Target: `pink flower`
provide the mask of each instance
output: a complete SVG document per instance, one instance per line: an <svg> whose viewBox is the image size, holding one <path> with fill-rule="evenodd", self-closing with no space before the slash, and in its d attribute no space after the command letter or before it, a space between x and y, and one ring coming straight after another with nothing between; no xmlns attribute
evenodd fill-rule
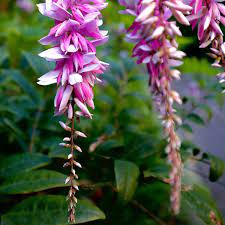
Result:
<svg viewBox="0 0 225 225"><path fill-rule="evenodd" d="M197 26L198 30L198 38L200 42L200 48L205 48L211 45L211 53L207 54L216 61L212 65L212 66L225 69L225 62L224 58L225 50L225 44L223 40L223 33L219 25L225 25L225 6L221 2L223 1L215 0L192 0L190 4L194 7L191 14L188 18L191 24L193 29ZM225 72L221 72L217 76L221 83L225 82L224 78L225 76Z"/></svg>
<svg viewBox="0 0 225 225"><path fill-rule="evenodd" d="M132 1L120 0L119 3L127 7L122 13L128 14L136 16L136 18L128 30L126 37L127 40L136 44L133 50L132 56L137 58L137 64L143 63L146 64L150 77L151 88L155 90L159 89L161 84L165 79L170 80L173 78L179 79L179 72L172 70L171 72L169 67L176 67L182 64L182 58L186 55L182 52L177 50L178 45L174 37L182 35L179 29L174 21L169 21L172 15L182 24L189 25L188 19L183 15L193 9L181 1L160 1L154 0ZM161 39L167 35L171 38L168 38ZM161 6L163 10L159 10ZM165 51L166 48L169 51Z"/></svg>
<svg viewBox="0 0 225 225"><path fill-rule="evenodd" d="M211 44L214 39L219 35L223 35L222 31L219 25L222 23L222 25L225 25L225 6L221 3L220 3L215 0L192 0L190 4L193 6L192 14L188 17L193 29L197 26L198 28L198 37L200 41L201 45L200 47L204 48Z"/></svg>
<svg viewBox="0 0 225 225"><path fill-rule="evenodd" d="M98 28L102 25L102 23L100 10L106 7L107 5L104 0L79 0L75 1L61 0L47 0L46 3L38 4L39 11L44 15L49 17L55 20L55 25L50 31L48 35L40 40L40 43L44 45L53 45L55 46L39 54L42 57L46 58L46 60L56 62L56 66L54 70L47 73L39 78L38 84L43 85L47 85L56 83L58 87L57 93L55 99L55 111L57 115L65 113L68 111L70 104L70 98L76 98L83 104L80 108L83 113L83 115L90 118L91 116L86 106L94 108L93 97L94 99L93 91L92 89L96 81L98 81L97 75L103 73L108 65L100 60L96 57L96 47L105 43L108 39L107 32ZM81 106L81 103L76 106Z"/></svg>

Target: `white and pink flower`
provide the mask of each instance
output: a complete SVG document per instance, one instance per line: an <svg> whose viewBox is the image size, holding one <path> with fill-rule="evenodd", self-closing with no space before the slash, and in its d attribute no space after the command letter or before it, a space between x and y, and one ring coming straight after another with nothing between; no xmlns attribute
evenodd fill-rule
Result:
<svg viewBox="0 0 225 225"><path fill-rule="evenodd" d="M101 14L100 11L108 5L104 0L79 0L75 1L61 0L48 0L46 3L38 4L38 9L42 14L55 20L55 26L50 31L48 35L40 40L40 43L44 45L52 45L55 46L39 54L42 57L49 61L54 61L56 65L55 69L40 77L38 83L38 84L43 85L57 84L58 88L55 100L55 111L57 115L62 114L67 112L69 108L71 98L79 100L82 104L77 104L84 116L91 118L91 115L88 110L87 106L94 108L94 104L93 100L94 96L92 89L96 81L100 81L96 76L103 73L107 67L109 65L99 60L96 55L96 47L105 43L108 39L107 32L99 28L102 24Z"/></svg>

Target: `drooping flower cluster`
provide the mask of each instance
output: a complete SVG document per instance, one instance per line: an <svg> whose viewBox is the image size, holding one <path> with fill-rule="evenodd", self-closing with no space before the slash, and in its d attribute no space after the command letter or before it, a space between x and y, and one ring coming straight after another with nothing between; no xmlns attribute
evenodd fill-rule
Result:
<svg viewBox="0 0 225 225"><path fill-rule="evenodd" d="M81 137L86 137L84 134L74 129L74 121L81 116L92 118L91 114L88 109L88 106L94 109L93 94L93 86L96 81L100 81L97 76L105 71L107 64L99 60L96 56L96 47L105 43L108 39L107 32L98 28L103 24L100 11L108 5L104 0L46 0L46 3L38 4L39 11L45 16L52 18L55 22L54 26L50 31L48 35L40 40L40 43L44 45L53 45L53 47L39 54L42 57L46 58L46 60L55 62L55 69L45 74L39 78L38 84L43 85L57 84L58 88L54 103L56 115L65 114L71 123L71 127L61 121L60 124L66 131L70 132L70 137L63 138L64 143L59 144L72 150L68 157L68 162L63 166L71 166L71 171L66 181L71 187L68 195L69 205L69 222L75 222L74 212L77 201L75 194L78 189L75 181L78 177L74 169L74 166L82 167L79 163L74 160L74 150L81 151L81 148L74 143L74 138ZM81 110L77 112L76 108Z"/></svg>
<svg viewBox="0 0 225 225"><path fill-rule="evenodd" d="M225 6L221 0L191 0L190 4L193 8L191 14L188 18L191 24L193 29L197 26L198 28L198 38L200 42L200 48L205 48L209 46L211 51L208 55L216 61L211 65L214 67L221 68L225 69L225 62L224 58L225 52L225 43L223 40L223 33L220 27L221 24L225 26ZM225 80L225 72L223 72L216 75L222 84Z"/></svg>
<svg viewBox="0 0 225 225"><path fill-rule="evenodd" d="M171 81L180 79L180 71L174 68L182 64L182 59L185 55L183 52L178 50L178 45L175 38L182 35L175 21L169 20L173 16L181 23L185 25L190 25L185 15L189 13L192 8L181 0L175 0L171 1L163 0L119 0L120 4L127 8L121 13L135 16L135 20L128 30L126 37L127 40L135 43L132 56L138 58L136 63L142 63L146 64L150 79L149 83L155 102L159 109L165 134L167 138L168 142L166 149L168 156L168 161L171 163L172 169L170 173L170 183L172 188L171 193L171 204L173 213L176 214L179 212L180 204L181 179L182 167L182 163L179 152L180 144L180 140L176 133L175 129L176 123L180 124L181 120L175 113L173 106L174 101L175 102L181 105L182 101L178 93L171 88Z"/></svg>

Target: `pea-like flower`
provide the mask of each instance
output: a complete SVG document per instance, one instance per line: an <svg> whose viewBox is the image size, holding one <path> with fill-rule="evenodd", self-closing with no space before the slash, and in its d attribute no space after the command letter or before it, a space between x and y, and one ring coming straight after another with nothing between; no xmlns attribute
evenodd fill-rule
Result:
<svg viewBox="0 0 225 225"><path fill-rule="evenodd" d="M225 52L225 44L223 40L223 33L221 29L221 25L225 26L225 6L222 2L224 1L214 0L194 0L190 3L193 7L193 9L190 16L188 16L188 20L189 20L191 24L193 29L197 26L198 32L197 31L198 38L200 42L200 48L205 48L209 46L211 52L207 54L216 61L211 65L214 67L221 68L225 69L225 62L224 58ZM221 72L217 76L221 83L225 83L225 72Z"/></svg>

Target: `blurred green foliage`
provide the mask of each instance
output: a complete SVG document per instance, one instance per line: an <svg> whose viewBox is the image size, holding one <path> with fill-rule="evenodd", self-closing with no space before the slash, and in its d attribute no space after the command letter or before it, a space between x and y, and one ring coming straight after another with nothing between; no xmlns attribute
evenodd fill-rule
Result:
<svg viewBox="0 0 225 225"><path fill-rule="evenodd" d="M111 1L108 8L104 10L105 26L110 32L110 42L99 49L99 56L110 64L110 70L102 76L103 83L95 89L95 99L96 107L93 120L84 120L75 125L89 136L79 143L85 151L77 156L84 168L78 172L80 178L78 182L80 189L78 196L79 200L76 214L77 222L96 225L113 224L151 225L162 224L195 225L214 224L211 218L214 214L219 223L224 225L222 217L209 191L198 176L185 167L184 171L182 191L182 207L180 215L176 218L171 216L169 208L169 186L167 181L169 168L164 150L165 142L162 137L160 126L157 116L152 107L151 98L148 88L148 78L143 67L136 66L134 60L130 58L132 45L126 43L123 39L122 30L130 24L130 18L118 14L119 7L116 1ZM64 134L57 122L65 119L53 117L53 100L56 87L52 86L44 88L37 85L36 81L38 77L48 71L53 65L36 56L44 48L36 41L48 32L52 22L35 11L29 14L16 7L15 1L7 0L1 0L0 7L0 52L0 134L1 140L0 167L0 201L1 225L65 225L67 208L65 199L67 188L64 182L67 172L62 166L68 154L67 150L57 146ZM217 72L209 66L208 60L198 55L198 58L188 58L182 67L183 73L191 73L190 77L198 84L204 94L201 100L189 95L183 97L184 105L179 112L185 122L180 129L184 132L192 133L192 123L204 125L212 118L212 109L206 105L204 100L209 98L223 105L220 89L211 75ZM190 160L200 161L209 164L210 168L209 178L212 182L218 180L224 171L224 162L215 156L205 153L189 141L184 140L182 144L181 153L186 166ZM190 55L194 55L197 43L192 37L178 39L182 49L190 49L190 45L195 47ZM204 118L199 111L204 112Z"/></svg>

